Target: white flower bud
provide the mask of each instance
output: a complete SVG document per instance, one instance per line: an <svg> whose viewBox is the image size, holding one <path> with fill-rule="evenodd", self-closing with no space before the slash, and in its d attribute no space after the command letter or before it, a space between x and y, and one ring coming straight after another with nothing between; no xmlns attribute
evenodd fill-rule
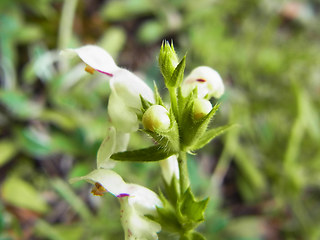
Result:
<svg viewBox="0 0 320 240"><path fill-rule="evenodd" d="M212 109L212 103L211 105L210 101L203 99L195 99L194 102L193 111L193 115L195 120L198 120L202 118L208 114Z"/></svg>
<svg viewBox="0 0 320 240"><path fill-rule="evenodd" d="M211 68L206 66L202 66L195 68L187 77L183 83L182 88L184 95L185 95L189 94L197 85L198 91L198 96L199 98L203 98L208 95L210 97L220 98L224 92L224 85L222 80L218 72L217 72Z"/></svg>
<svg viewBox="0 0 320 240"><path fill-rule="evenodd" d="M149 107L143 116L142 121L144 128L151 131L163 131L167 130L170 126L170 120L168 111L162 106L160 105L154 105L150 107Z"/></svg>

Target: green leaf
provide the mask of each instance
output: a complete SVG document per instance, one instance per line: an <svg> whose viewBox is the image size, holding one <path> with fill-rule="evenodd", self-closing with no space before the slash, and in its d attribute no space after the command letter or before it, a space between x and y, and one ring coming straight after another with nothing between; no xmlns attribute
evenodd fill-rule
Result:
<svg viewBox="0 0 320 240"><path fill-rule="evenodd" d="M205 240L206 238L201 234L197 232L192 232L188 234L189 235L183 236L179 239L181 240Z"/></svg>
<svg viewBox="0 0 320 240"><path fill-rule="evenodd" d="M180 212L182 218L186 221L190 228L191 229L193 229L196 225L204 220L204 212L207 206L209 199L207 198L203 200L199 201L197 201L192 193L190 188L188 188L184 194L182 196L178 203L179 207L179 214Z"/></svg>
<svg viewBox="0 0 320 240"><path fill-rule="evenodd" d="M179 233L179 232L183 231L183 227L179 221L175 209L175 204L173 205L165 198L161 191L160 191L159 195L161 200L163 204L163 207L157 207L157 216L147 216L152 220L153 220L157 222L161 225L162 229L169 232Z"/></svg>
<svg viewBox="0 0 320 240"><path fill-rule="evenodd" d="M37 190L30 184L23 180L17 177L12 176L5 180L4 184L3 184L1 193L3 198L6 202L10 204L21 208L25 208L39 213L44 213L48 210L48 206Z"/></svg>
<svg viewBox="0 0 320 240"><path fill-rule="evenodd" d="M1 90L0 93L0 100L10 112L18 117L23 119L27 118L31 118L35 117L39 115L42 109L41 105L33 101L29 100L27 96L23 93L15 90L7 90L5 91Z"/></svg>
<svg viewBox="0 0 320 240"><path fill-rule="evenodd" d="M61 179L57 178L51 180L51 183L56 192L58 192L63 199L71 206L75 212L79 214L79 216L84 220L88 220L88 222L91 218L91 214L89 209L85 203L82 200L73 190L68 183Z"/></svg>
<svg viewBox="0 0 320 240"><path fill-rule="evenodd" d="M183 57L183 58L177 66L174 71L169 82L168 83L169 86L175 88L180 86L183 80L184 75L184 71L186 63L186 56Z"/></svg>
<svg viewBox="0 0 320 240"><path fill-rule="evenodd" d="M174 154L174 153L166 151L166 150L157 145L151 147L137 150L121 152L116 153L111 156L111 159L121 161L146 162L144 161L159 161L167 158Z"/></svg>
<svg viewBox="0 0 320 240"><path fill-rule="evenodd" d="M197 232L192 232L190 236L190 240L205 240L206 238L201 234Z"/></svg>
<svg viewBox="0 0 320 240"><path fill-rule="evenodd" d="M16 147L15 147L13 142L4 140L0 142L0 167L6 163L13 157L16 152Z"/></svg>
<svg viewBox="0 0 320 240"><path fill-rule="evenodd" d="M212 140L216 137L222 134L226 131L231 129L231 128L235 126L234 124L231 124L227 125L219 127L212 129L209 130L205 132L202 136L196 143L196 144L191 147L191 149L192 151L200 149L206 145Z"/></svg>
<svg viewBox="0 0 320 240"><path fill-rule="evenodd" d="M175 206L178 200L180 194L180 190L178 181L176 177L173 177L169 185L164 179L163 183L164 181L165 192L168 199L173 206Z"/></svg>

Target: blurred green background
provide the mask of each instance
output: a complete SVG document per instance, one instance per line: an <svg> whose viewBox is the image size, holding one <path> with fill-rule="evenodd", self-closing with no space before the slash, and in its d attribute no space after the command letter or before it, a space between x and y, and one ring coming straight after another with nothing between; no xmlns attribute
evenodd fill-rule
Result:
<svg viewBox="0 0 320 240"><path fill-rule="evenodd" d="M320 41L320 3L316 0L302 1L254 0L233 1L213 0L115 0L111 1L93 0L89 1L65 0L0 0L0 240L29 239L73 240L82 239L123 239L117 199L108 195L103 198L91 197L89 184L81 183L70 186L68 181L71 177L83 175L94 169L96 152L108 128L107 104L109 91L106 77L101 74L88 75L79 60L62 58L59 50L71 47L78 47L89 43L98 45L108 50L121 66L140 73L150 86L155 79L160 90L166 94L157 63L157 56L163 39L172 40L181 58L187 52L187 75L195 66L208 65L217 70L225 80L226 92L221 100L222 105L213 125L217 126L235 122L240 126L229 131L189 159L189 169L193 188L200 198L209 195L211 200L206 213L207 221L198 228L210 240L257 240L261 239L280 240L320 240ZM158 164L119 163L115 169L128 181L142 184L156 191L161 180ZM130 141L130 149L139 148L149 142L143 135L135 134ZM174 239L176 237L160 233L160 239Z"/></svg>

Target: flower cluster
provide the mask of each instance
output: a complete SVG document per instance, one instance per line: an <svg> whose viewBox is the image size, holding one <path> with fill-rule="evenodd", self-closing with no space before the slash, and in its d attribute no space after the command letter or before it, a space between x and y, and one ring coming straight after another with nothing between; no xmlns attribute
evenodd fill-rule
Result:
<svg viewBox="0 0 320 240"><path fill-rule="evenodd" d="M121 206L121 220L125 233L126 239L157 239L157 234L161 229L161 222L159 218L159 209L163 209L166 200L147 188L134 184L127 183L115 172L111 169L115 166L115 161L160 161L163 178L167 186L179 183L181 187L176 191L180 198L180 216L178 220L181 224L189 213L183 209L183 204L197 204L205 207L206 202L196 202L188 188L185 169L182 164L184 153L199 149L207 143L220 132L207 131L207 126L217 108L213 108L210 101L211 97L219 98L224 93L224 86L220 75L214 70L209 67L204 66L196 68L183 81L183 73L185 65L185 58L179 62L172 45L164 42L159 55L159 65L171 97L171 106L168 110L155 87L154 91L136 75L129 71L116 65L112 57L100 47L89 45L67 51L76 53L86 65L85 70L91 74L96 71L106 75L109 80L111 91L108 103L108 113L111 120L111 126L97 153L97 169L85 176L73 179L71 181L86 180L94 185L92 193L100 196L107 192L111 193L118 198ZM138 130L142 123L145 132L154 138L158 144L149 148L132 151L126 151L129 139L131 133ZM184 229L188 233L194 226ZM203 209L199 216L203 214Z"/></svg>

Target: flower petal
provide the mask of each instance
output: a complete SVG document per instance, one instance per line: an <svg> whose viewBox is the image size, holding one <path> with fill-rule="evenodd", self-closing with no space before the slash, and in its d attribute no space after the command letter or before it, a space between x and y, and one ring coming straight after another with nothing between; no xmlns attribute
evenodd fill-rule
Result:
<svg viewBox="0 0 320 240"><path fill-rule="evenodd" d="M110 156L115 152L116 144L116 131L114 127L110 127L108 130L107 136L106 137L101 144L97 153L97 168L113 168L115 164L115 161L111 160L110 161Z"/></svg>
<svg viewBox="0 0 320 240"><path fill-rule="evenodd" d="M139 127L139 124L137 116L135 112L130 110L125 104L122 98L118 97L116 93L112 92L110 95L109 99L108 108L108 113L112 123L119 132L127 133L137 131Z"/></svg>
<svg viewBox="0 0 320 240"><path fill-rule="evenodd" d="M149 189L136 184L127 184L128 190L127 188L128 193L131 197L128 199L128 203L130 206L134 206L138 211L145 215L146 214L154 214L156 210L156 206L160 207L162 204L161 200L159 199L158 195Z"/></svg>
<svg viewBox="0 0 320 240"><path fill-rule="evenodd" d="M174 178L179 179L179 168L177 159L176 155L172 155L172 156L166 159L159 162L161 167L162 174L164 178L164 179L169 185L171 182L173 177L176 177Z"/></svg>
<svg viewBox="0 0 320 240"><path fill-rule="evenodd" d="M121 222L125 232L125 240L154 240L158 239L157 233L161 231L161 225L153 221L143 215L135 208L130 206L129 202L130 198L124 198L120 200L121 206Z"/></svg>
<svg viewBox="0 0 320 240"><path fill-rule="evenodd" d="M210 97L220 98L221 96L224 92L224 85L222 79L219 74L218 72L211 68L206 66L202 66L195 68L187 77L184 81L182 88L184 95L186 95L192 91L197 85L198 89L198 96L199 98L203 98L208 95Z"/></svg>
<svg viewBox="0 0 320 240"><path fill-rule="evenodd" d="M91 67L96 70L102 73L112 76L114 72L118 70L119 68L115 63L113 59L110 54L103 49L97 46L91 45L87 45L82 47L74 49L69 49L72 51L76 52L77 54L82 60L84 62Z"/></svg>
<svg viewBox="0 0 320 240"><path fill-rule="evenodd" d="M126 133L119 132L113 127L109 127L107 135L101 144L97 153L97 168L101 168L110 169L114 167L116 163L117 162L109 158L114 153L124 151L127 149L128 144L130 136L130 134Z"/></svg>
<svg viewBox="0 0 320 240"><path fill-rule="evenodd" d="M149 88L147 84L134 74L126 69L121 69L114 73L114 77L110 79L110 85L113 92L114 92L122 99L126 106L140 110L141 104L140 95L150 102L154 103L154 96L153 91Z"/></svg>
<svg viewBox="0 0 320 240"><path fill-rule="evenodd" d="M121 205L121 220L125 233L125 239L130 240L154 240L158 239L157 234L161 229L161 225L144 216L147 214L150 215L157 215L156 206L162 206L161 200L158 197L153 191L139 185L125 183L121 177L116 173L110 170L104 169L97 169L88 174L88 175L70 180L71 183L81 180L85 180L95 185L95 195L102 195L106 190L118 198Z"/></svg>
<svg viewBox="0 0 320 240"><path fill-rule="evenodd" d="M73 183L81 180L85 180L93 184L98 183L105 189L109 192L115 196L119 196L121 194L127 193L128 191L127 185L123 180L120 175L119 175L113 171L108 169L97 169L85 176L71 179L70 182Z"/></svg>

